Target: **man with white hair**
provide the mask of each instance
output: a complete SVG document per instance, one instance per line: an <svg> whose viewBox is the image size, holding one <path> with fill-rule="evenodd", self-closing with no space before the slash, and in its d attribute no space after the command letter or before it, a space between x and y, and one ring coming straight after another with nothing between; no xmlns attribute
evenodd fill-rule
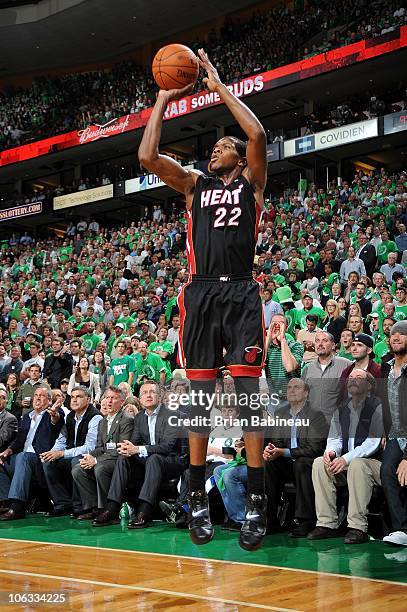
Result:
<svg viewBox="0 0 407 612"><path fill-rule="evenodd" d="M2 466L0 473L0 497L3 502L3 507L0 511L0 522L25 518L25 507L28 500L30 485L32 477L35 473L41 484L45 482L44 476L40 459L40 454L51 448L59 434L64 422L63 411L51 403L51 389L44 387L39 387L34 391L33 404L33 410L23 417L15 440L0 455L0 462Z"/></svg>
<svg viewBox="0 0 407 612"><path fill-rule="evenodd" d="M400 264L396 263L397 261L397 253L393 252L388 254L387 260L387 264L383 264L380 268L380 272L381 272L385 275L386 281L390 285L393 281L393 274L396 272L400 272L404 276L406 275L406 271L404 267Z"/></svg>

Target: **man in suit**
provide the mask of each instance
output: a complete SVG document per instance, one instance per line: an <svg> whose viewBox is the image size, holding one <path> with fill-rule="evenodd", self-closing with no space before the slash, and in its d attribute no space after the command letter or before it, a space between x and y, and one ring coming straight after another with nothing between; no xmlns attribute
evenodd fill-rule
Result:
<svg viewBox="0 0 407 612"><path fill-rule="evenodd" d="M106 505L109 488L112 476L118 456L118 444L132 437L134 419L128 416L123 407L125 395L118 387L111 386L106 389L103 399L103 406L107 408L108 415L99 421L96 445L95 449L85 454L73 468L72 475L73 480L79 491L83 507L83 513L78 516L78 520L90 520L95 518Z"/></svg>
<svg viewBox="0 0 407 612"><path fill-rule="evenodd" d="M62 298L64 310L65 309L68 311L71 316L75 307L79 302L80 301L78 296L76 295L76 291L75 287L70 287L67 294L65 294Z"/></svg>
<svg viewBox="0 0 407 612"><path fill-rule="evenodd" d="M52 516L61 516L72 513L78 516L83 513L81 499L76 486L72 487L72 469L84 455L94 450L96 445L98 426L103 417L95 407L90 404L90 393L88 388L79 386L73 389L71 395L71 412L67 415L65 423L58 438L50 451L41 454L46 481L54 504Z"/></svg>
<svg viewBox="0 0 407 612"><path fill-rule="evenodd" d="M356 257L360 259L365 263L366 273L369 278L372 278L373 272L376 266L377 260L377 256L375 247L369 243L368 237L364 234L360 234L359 239L359 248L356 253Z"/></svg>
<svg viewBox="0 0 407 612"><path fill-rule="evenodd" d="M7 400L7 392L4 386L0 385L0 452L4 451L16 437L18 426L17 418L6 410Z"/></svg>
<svg viewBox="0 0 407 612"><path fill-rule="evenodd" d="M327 422L322 412L312 410L308 401L309 385L300 378L290 379L287 388L287 395L288 405L275 414L281 419L294 420L294 425L280 427L272 437L272 441L265 447L263 456L266 462L266 490L268 498L270 520L272 525L277 523L277 509L282 487L285 482L296 482L295 517L297 525L292 531L292 537L305 537L315 527L316 519L314 493L312 481L312 467L314 459L322 453L325 447L328 430ZM297 419L309 424L295 425Z"/></svg>
<svg viewBox="0 0 407 612"><path fill-rule="evenodd" d="M62 410L51 404L51 389L44 387L39 387L34 391L33 404L33 410L25 415L22 420L16 438L0 455L0 462L3 468L0 472L0 500L8 499L9 503L0 511L0 520L5 521L25 518L25 505L29 496L30 485L33 475L37 478L40 485L45 483L40 455L52 446L59 434L64 422Z"/></svg>
<svg viewBox="0 0 407 612"><path fill-rule="evenodd" d="M180 456L180 428L171 424L170 416L174 414L160 404L160 386L154 381L145 381L140 390L140 402L143 409L135 416L133 436L129 440L125 440L119 447L120 456L116 464L108 494L108 501L105 511L92 522L93 526L104 526L113 524L118 522L121 504L124 500L126 489L130 485L138 490L139 505L135 518L129 522L128 528L143 528L149 526L160 485L163 480L179 477L186 467Z"/></svg>

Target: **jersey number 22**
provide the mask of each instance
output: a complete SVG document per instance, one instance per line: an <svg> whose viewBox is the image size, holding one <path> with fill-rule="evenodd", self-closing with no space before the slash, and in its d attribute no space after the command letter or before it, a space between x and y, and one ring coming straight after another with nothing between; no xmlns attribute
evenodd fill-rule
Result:
<svg viewBox="0 0 407 612"><path fill-rule="evenodd" d="M219 228L227 226L227 227L234 226L239 226L239 218L241 215L242 211L240 207L235 207L230 210L230 214L227 219L228 208L223 207L219 207L215 212L216 218L214 222L214 228Z"/></svg>

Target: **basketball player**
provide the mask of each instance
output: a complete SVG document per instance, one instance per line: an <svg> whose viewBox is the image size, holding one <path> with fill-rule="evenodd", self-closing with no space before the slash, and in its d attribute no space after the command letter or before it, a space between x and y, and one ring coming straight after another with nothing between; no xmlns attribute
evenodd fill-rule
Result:
<svg viewBox="0 0 407 612"><path fill-rule="evenodd" d="M260 409L253 410L249 400L243 405L240 400L259 393L259 381L264 361L264 328L259 284L251 278L258 225L262 211L267 165L265 132L259 121L247 106L227 89L202 48L198 53L200 64L208 75L204 80L208 89L218 94L246 135L247 143L233 137L223 137L214 145L209 166L212 176L206 176L198 171L186 169L172 159L159 153L163 115L170 100L180 98L192 92L193 84L181 90L160 90L139 149L139 159L142 166L158 176L169 186L185 195L188 219L187 250L190 277L178 298L181 319L180 340L180 358L190 380L192 390L213 394L219 368L225 366L234 378L242 422L248 423L243 427L248 467L248 486L247 515L240 534L240 545L248 551L259 547L266 532L266 497L264 492L263 435L255 425L252 416L260 416ZM198 545L212 540L213 532L205 487L205 465L209 428L197 427L189 430L190 462L189 530L192 541ZM191 415L209 416L205 406L191 405Z"/></svg>

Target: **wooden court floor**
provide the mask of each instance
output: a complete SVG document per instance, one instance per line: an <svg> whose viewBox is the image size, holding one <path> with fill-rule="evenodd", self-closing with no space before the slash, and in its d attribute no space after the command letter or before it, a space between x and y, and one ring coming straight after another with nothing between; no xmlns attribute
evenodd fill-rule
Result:
<svg viewBox="0 0 407 612"><path fill-rule="evenodd" d="M105 611L174 611L185 610L222 612L252 610L301 611L324 610L369 612L379 610L406 611L406 584L384 580L336 575L307 570L297 570L257 564L192 558L161 554L42 542L0 539L0 609L9 611L68 610L94 612ZM47 604L11 604L9 593L28 592L41 594L58 592L65 595L65 603Z"/></svg>

